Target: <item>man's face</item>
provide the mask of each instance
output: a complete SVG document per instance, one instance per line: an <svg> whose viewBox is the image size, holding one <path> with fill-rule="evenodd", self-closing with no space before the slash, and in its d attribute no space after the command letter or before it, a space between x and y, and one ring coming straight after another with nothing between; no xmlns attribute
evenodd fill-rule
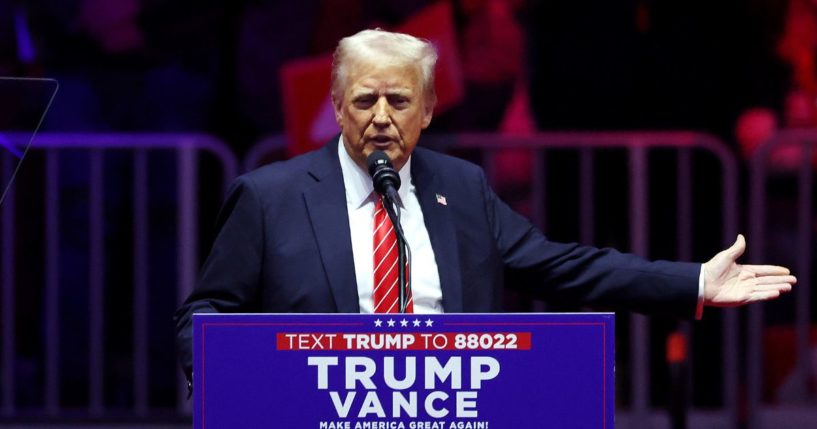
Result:
<svg viewBox="0 0 817 429"><path fill-rule="evenodd" d="M421 131L429 125L432 115L432 106L427 106L424 99L419 69L414 64L377 64L361 61L356 61L349 64L348 73L341 100L333 100L336 119L342 130L345 148L354 161L365 169L367 156L376 150L383 150L392 161L396 169L401 169L408 159L418 141Z"/></svg>

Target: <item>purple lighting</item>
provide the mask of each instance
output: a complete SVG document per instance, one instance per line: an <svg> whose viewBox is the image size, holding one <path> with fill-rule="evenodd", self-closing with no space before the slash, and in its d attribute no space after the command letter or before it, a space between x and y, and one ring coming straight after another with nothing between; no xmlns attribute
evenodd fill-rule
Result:
<svg viewBox="0 0 817 429"><path fill-rule="evenodd" d="M10 141L6 135L0 133L0 146L1 146L18 159L22 159L24 152L19 149Z"/></svg>

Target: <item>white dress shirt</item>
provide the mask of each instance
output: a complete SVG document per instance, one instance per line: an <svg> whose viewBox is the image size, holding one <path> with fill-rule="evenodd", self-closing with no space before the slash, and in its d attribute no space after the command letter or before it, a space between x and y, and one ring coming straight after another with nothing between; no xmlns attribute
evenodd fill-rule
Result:
<svg viewBox="0 0 817 429"><path fill-rule="evenodd" d="M346 194L346 199L360 308L361 313L373 313L373 235L374 209L377 195L374 191L370 175L353 161L345 149L342 135L338 142L338 153ZM414 309L415 313L443 313L442 300L442 293L436 261L414 186L411 179L411 156L399 172L401 185L398 191L401 201L401 223L411 251L410 279ZM696 320L702 317L704 298L704 274L702 265L698 285L698 299L696 309Z"/></svg>
<svg viewBox="0 0 817 429"><path fill-rule="evenodd" d="M338 153L346 194L346 199L360 308L361 313L373 313L373 235L374 209L377 195L374 191L371 178L367 172L353 161L345 149L341 135L338 145ZM401 224L411 252L410 276L414 313L443 313L442 293L436 261L422 212L411 177L411 157L399 172L401 183L398 193L401 201Z"/></svg>

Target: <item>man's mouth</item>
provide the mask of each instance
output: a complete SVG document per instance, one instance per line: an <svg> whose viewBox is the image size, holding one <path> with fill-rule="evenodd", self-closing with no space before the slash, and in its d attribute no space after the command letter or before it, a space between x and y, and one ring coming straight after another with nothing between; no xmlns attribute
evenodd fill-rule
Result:
<svg viewBox="0 0 817 429"><path fill-rule="evenodd" d="M371 137L369 140L376 146L386 146L394 142L394 139L387 135L378 135Z"/></svg>

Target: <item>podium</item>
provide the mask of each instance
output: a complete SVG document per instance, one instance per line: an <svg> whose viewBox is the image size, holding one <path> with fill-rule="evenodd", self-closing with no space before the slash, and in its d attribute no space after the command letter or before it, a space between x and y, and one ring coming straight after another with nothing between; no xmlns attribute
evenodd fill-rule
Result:
<svg viewBox="0 0 817 429"><path fill-rule="evenodd" d="M411 314L194 314L194 429L261 428L367 429L614 428L614 315L609 313L526 314L451 314L433 315Z"/></svg>

